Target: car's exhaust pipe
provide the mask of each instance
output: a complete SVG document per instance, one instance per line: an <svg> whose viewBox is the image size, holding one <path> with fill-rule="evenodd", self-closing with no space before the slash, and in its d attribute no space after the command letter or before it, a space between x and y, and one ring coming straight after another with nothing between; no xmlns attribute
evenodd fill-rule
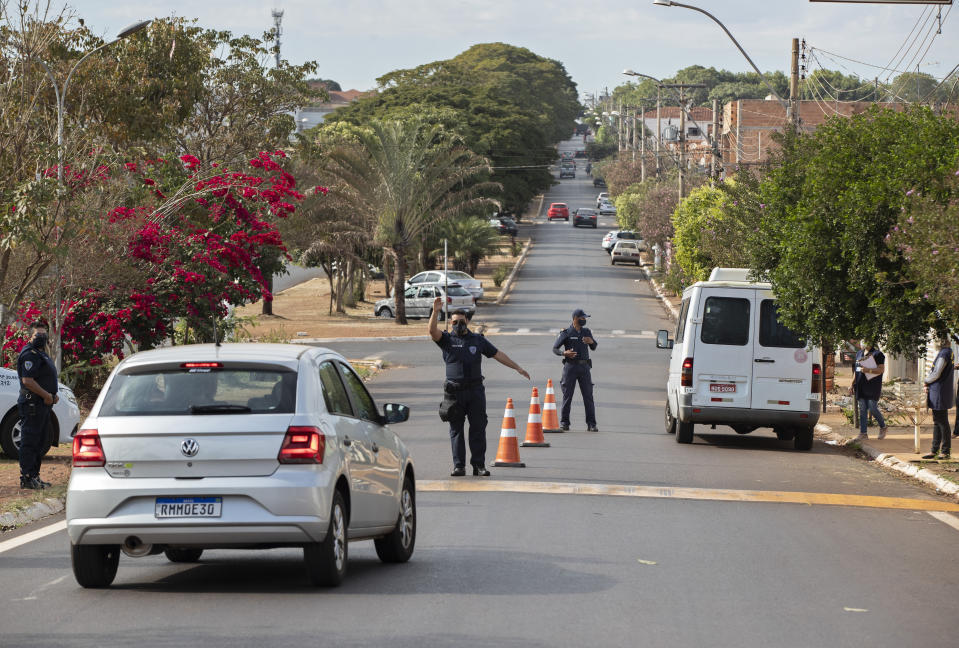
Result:
<svg viewBox="0 0 959 648"><path fill-rule="evenodd" d="M124 554L131 557L142 557L152 554L153 544L143 543L141 539L136 536L128 536L121 547Z"/></svg>

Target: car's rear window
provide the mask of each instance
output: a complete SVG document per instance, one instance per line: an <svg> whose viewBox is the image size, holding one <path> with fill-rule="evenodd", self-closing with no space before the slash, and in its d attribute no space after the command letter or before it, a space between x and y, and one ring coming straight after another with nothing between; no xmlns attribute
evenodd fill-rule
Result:
<svg viewBox="0 0 959 648"><path fill-rule="evenodd" d="M798 335L778 320L777 306L774 300L766 299L761 302L760 311L759 342L761 346L768 347L791 348L805 348L806 340Z"/></svg>
<svg viewBox="0 0 959 648"><path fill-rule="evenodd" d="M463 280L461 279L470 280L473 278L464 272L452 271L447 274L450 279Z"/></svg>
<svg viewBox="0 0 959 648"><path fill-rule="evenodd" d="M578 215L593 215L595 212L595 210L586 208L580 208L577 212Z"/></svg>
<svg viewBox="0 0 959 648"><path fill-rule="evenodd" d="M98 416L129 416L250 413L293 413L295 409L297 373L287 369L238 368L218 368L162 369L122 373L114 376Z"/></svg>
<svg viewBox="0 0 959 648"><path fill-rule="evenodd" d="M551 207L561 209L567 208L567 205L564 203L553 203Z"/></svg>
<svg viewBox="0 0 959 648"><path fill-rule="evenodd" d="M637 239L637 236L632 232L620 232L618 236L618 238L623 239L628 239L633 240Z"/></svg>
<svg viewBox="0 0 959 648"><path fill-rule="evenodd" d="M636 249L636 243L629 241L620 241L616 247L621 249L624 248L632 249Z"/></svg>
<svg viewBox="0 0 959 648"><path fill-rule="evenodd" d="M705 302L701 334L701 341L708 344L744 346L749 342L750 319L750 303L747 299L723 297L708 297Z"/></svg>
<svg viewBox="0 0 959 648"><path fill-rule="evenodd" d="M448 289L448 296L469 296L472 294L461 286L450 286Z"/></svg>

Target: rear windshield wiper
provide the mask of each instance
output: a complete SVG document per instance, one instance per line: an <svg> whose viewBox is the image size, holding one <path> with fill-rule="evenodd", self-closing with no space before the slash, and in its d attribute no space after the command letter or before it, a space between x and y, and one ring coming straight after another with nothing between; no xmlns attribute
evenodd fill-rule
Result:
<svg viewBox="0 0 959 648"><path fill-rule="evenodd" d="M242 405L232 404L210 404L206 405L191 405L190 410L191 414L218 414L223 413L230 414L249 413L252 411L250 407Z"/></svg>

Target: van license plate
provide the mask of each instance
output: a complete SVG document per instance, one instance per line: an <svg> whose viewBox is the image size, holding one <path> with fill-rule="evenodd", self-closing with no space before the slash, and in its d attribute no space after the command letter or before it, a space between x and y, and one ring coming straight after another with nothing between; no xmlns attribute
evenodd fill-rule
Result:
<svg viewBox="0 0 959 648"><path fill-rule="evenodd" d="M721 383L711 383L710 386L710 392L727 393L736 393L736 388L735 384Z"/></svg>
<svg viewBox="0 0 959 648"><path fill-rule="evenodd" d="M165 498L156 498L155 507L155 518L208 518L221 516L222 497L167 497Z"/></svg>

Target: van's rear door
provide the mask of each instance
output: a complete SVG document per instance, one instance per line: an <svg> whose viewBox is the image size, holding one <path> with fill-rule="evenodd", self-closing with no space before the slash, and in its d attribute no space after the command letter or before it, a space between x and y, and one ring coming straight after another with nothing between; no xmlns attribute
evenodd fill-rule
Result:
<svg viewBox="0 0 959 648"><path fill-rule="evenodd" d="M750 289L704 287L701 294L696 331L698 336L693 365L694 392L693 406L750 408L753 365L752 356L755 318L753 305L756 290Z"/></svg>
<svg viewBox="0 0 959 648"><path fill-rule="evenodd" d="M754 318L754 329L759 333L755 336L753 349L754 361L752 394L753 392L752 408L757 409L789 411L808 411L814 353L807 350L805 341L778 320L775 298L770 290L758 290Z"/></svg>

